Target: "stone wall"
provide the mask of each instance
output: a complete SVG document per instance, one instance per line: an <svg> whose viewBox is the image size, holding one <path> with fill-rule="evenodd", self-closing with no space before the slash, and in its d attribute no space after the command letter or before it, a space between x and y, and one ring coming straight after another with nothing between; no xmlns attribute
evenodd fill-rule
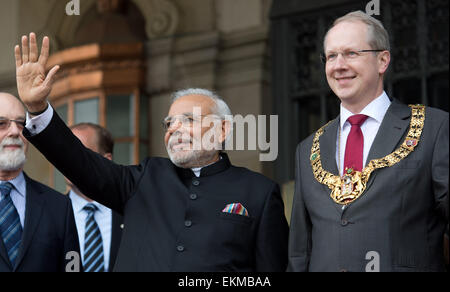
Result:
<svg viewBox="0 0 450 292"><path fill-rule="evenodd" d="M145 54L147 70L145 92L150 98L149 110L151 114L150 134L151 138L150 155L166 156L163 140L163 131L159 122L166 116L170 103L170 93L175 90L187 87L203 87L215 90L228 102L233 113L241 115L271 113L271 108L269 55L268 48L270 0L132 0L133 4L139 9L146 21L146 33L147 37ZM54 0L2 0L0 7L0 32L3 40L0 44L0 54L5 57L0 59L0 90L16 94L13 48L20 40L20 36L32 31L37 33L39 42L45 34L51 38L52 52L68 48L75 42L74 37L78 29L83 22L83 17L91 17L96 4L96 0L81 0L80 16L69 16L65 14L65 6L70 1ZM257 151L231 151L230 155L233 163L272 176L270 163L260 163ZM31 148L26 170L31 176L45 183L49 183L48 172L48 165L40 154Z"/></svg>

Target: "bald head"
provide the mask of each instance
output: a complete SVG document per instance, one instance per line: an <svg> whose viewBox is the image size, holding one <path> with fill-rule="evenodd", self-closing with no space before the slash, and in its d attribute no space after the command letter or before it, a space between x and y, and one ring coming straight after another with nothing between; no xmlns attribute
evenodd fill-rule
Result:
<svg viewBox="0 0 450 292"><path fill-rule="evenodd" d="M25 108L21 101L16 97L13 95L8 93L0 92L0 117L7 117L6 113L10 113L19 114L25 117ZM10 119L12 119L11 116Z"/></svg>
<svg viewBox="0 0 450 292"><path fill-rule="evenodd" d="M0 97L11 98L17 99L15 96L9 93L4 92L0 92Z"/></svg>

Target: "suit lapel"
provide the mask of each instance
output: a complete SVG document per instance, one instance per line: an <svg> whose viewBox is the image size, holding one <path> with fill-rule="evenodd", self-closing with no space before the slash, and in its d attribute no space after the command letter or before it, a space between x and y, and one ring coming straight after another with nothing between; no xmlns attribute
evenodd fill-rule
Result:
<svg viewBox="0 0 450 292"><path fill-rule="evenodd" d="M323 133L319 140L320 142L320 151L322 167L325 170L335 175L339 175L338 167L336 161L336 153L337 133L340 122L340 118L339 116L334 120L325 128ZM341 206L333 201L330 197L331 190L327 185L322 185L324 192L339 214L341 214Z"/></svg>
<svg viewBox="0 0 450 292"><path fill-rule="evenodd" d="M324 129L324 133L320 138L320 150L322 167L329 172L339 175L338 173L338 169L336 161L336 150L337 132L339 124L339 117L334 120Z"/></svg>
<svg viewBox="0 0 450 292"><path fill-rule="evenodd" d="M32 241L33 235L35 231L39 224L41 216L44 203L44 197L41 195L42 191L36 187L33 181L24 174L26 182L26 205L25 218L24 229L22 237L22 241L17 260L15 269L19 266L29 246Z"/></svg>
<svg viewBox="0 0 450 292"><path fill-rule="evenodd" d="M409 107L394 100L391 104L382 122L369 152L366 164L368 164L371 160L381 158L393 152L399 145L403 139L409 126L411 114ZM367 190L373 182L378 172L379 171L374 171L371 176L367 185Z"/></svg>
<svg viewBox="0 0 450 292"><path fill-rule="evenodd" d="M122 230L121 225L123 221L122 217L114 211L112 211L112 228L111 241L110 248L109 267L109 271L112 272L114 266L118 251L120 243L121 236Z"/></svg>
<svg viewBox="0 0 450 292"><path fill-rule="evenodd" d="M12 269L11 264L9 258L7 254L7 252L2 239L0 237L0 256L6 264L10 266Z"/></svg>
<svg viewBox="0 0 450 292"><path fill-rule="evenodd" d="M391 104L381 124L368 155L367 164L371 160L381 158L393 152L397 148L409 127L411 114L410 108L407 106L399 103L398 101L394 100Z"/></svg>

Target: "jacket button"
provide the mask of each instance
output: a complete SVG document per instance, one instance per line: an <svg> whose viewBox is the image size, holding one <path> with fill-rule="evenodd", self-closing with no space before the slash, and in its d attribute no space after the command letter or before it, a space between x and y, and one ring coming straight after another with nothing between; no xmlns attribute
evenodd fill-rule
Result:
<svg viewBox="0 0 450 292"><path fill-rule="evenodd" d="M195 186L197 186L201 183L197 180L195 180L191 183Z"/></svg>
<svg viewBox="0 0 450 292"><path fill-rule="evenodd" d="M184 246L180 245L178 246L177 247L177 251L179 252L183 252L185 250Z"/></svg>
<svg viewBox="0 0 450 292"><path fill-rule="evenodd" d="M343 219L342 221L341 219L341 225L343 226L347 226L349 222L347 220Z"/></svg>
<svg viewBox="0 0 450 292"><path fill-rule="evenodd" d="M191 227L192 225L192 221L188 220L185 221L185 226L187 227Z"/></svg>
<svg viewBox="0 0 450 292"><path fill-rule="evenodd" d="M197 195L195 194L190 194L190 199L192 200L196 200L197 199Z"/></svg>

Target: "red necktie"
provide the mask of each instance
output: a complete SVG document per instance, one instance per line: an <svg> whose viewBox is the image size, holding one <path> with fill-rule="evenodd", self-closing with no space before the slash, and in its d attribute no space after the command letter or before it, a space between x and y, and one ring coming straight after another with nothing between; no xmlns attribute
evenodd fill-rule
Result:
<svg viewBox="0 0 450 292"><path fill-rule="evenodd" d="M361 114L351 116L347 119L351 125L351 129L347 139L345 152L344 163L344 172L347 168L351 168L356 171L362 171L363 165L363 159L364 137L360 127L365 121L368 117L368 116Z"/></svg>

